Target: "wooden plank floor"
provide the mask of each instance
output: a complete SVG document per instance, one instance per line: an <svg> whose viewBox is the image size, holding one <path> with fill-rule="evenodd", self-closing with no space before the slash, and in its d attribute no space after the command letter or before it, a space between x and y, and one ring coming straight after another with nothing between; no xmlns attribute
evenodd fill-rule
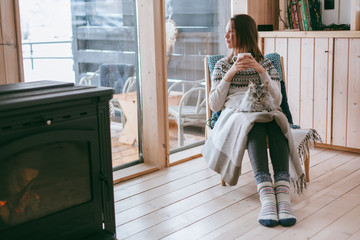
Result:
<svg viewBox="0 0 360 240"><path fill-rule="evenodd" d="M311 180L303 196L292 195L292 205L298 220L295 226L288 228L280 226L272 228L262 227L257 221L260 205L253 176L247 154L243 166L243 172L237 185L232 187L220 185L220 177L208 168L203 158L196 159L140 177L130 180L114 186L117 233L118 239L211 239L263 239L360 239L360 154L350 153L326 149L316 148L311 151L310 175Z"/></svg>

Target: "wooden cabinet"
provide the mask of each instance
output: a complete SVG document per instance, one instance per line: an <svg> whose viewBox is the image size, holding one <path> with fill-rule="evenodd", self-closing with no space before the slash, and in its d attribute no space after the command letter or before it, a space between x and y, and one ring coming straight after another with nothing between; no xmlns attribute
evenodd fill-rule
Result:
<svg viewBox="0 0 360 240"><path fill-rule="evenodd" d="M347 146L353 148L360 148L360 128L359 124L360 116L360 59L360 39L350 39L349 48L349 72L348 70L349 75L348 80L348 104L347 126L348 126L347 131Z"/></svg>
<svg viewBox="0 0 360 240"><path fill-rule="evenodd" d="M351 0L347 7L351 6L350 12L350 21L351 31L287 31L259 32L260 41L264 54L277 51L284 59L284 68L290 109L292 113L294 122L304 128L313 128L317 130L323 139L324 144L334 147L353 149L360 151L360 113L360 31L360 0ZM233 14L244 13L249 14L260 23L274 24L274 29L286 29L279 17L286 19L287 0L270 0L266 1L256 0L232 0ZM262 13L264 4L271 3L279 7L279 12L275 14L272 8ZM280 21L277 26L274 21ZM262 19L266 16L266 20Z"/></svg>
<svg viewBox="0 0 360 240"><path fill-rule="evenodd" d="M332 76L332 53L333 38L314 38L315 46L314 52L313 85L314 88L313 93L314 98L313 121L313 128L317 130L322 137L324 142L328 144L332 143L331 142L331 135L329 130L331 126L331 106L332 102L331 100ZM311 84L311 82L306 82L305 77L303 83L306 87L307 84ZM309 115L302 115L303 118L311 117L310 113ZM307 71L311 71L310 67ZM304 105L303 107L305 108L308 106Z"/></svg>
<svg viewBox="0 0 360 240"><path fill-rule="evenodd" d="M315 128L321 136L324 143L328 145L356 149L360 149L360 127L359 123L360 115L360 32L351 31L346 33L342 32L306 32L290 33L282 32L260 33L264 54L271 52L276 52L284 57L284 64L289 104L293 117L294 123L299 125L303 128Z"/></svg>
<svg viewBox="0 0 360 240"><path fill-rule="evenodd" d="M348 60L349 52L349 39L335 39L335 44L334 67L335 65L334 74L334 84L333 99L334 103L333 108L333 125L332 129L333 137L333 144L342 146L346 146L347 124L347 110L348 76L348 68L349 64Z"/></svg>
<svg viewBox="0 0 360 240"><path fill-rule="evenodd" d="M353 148L360 148L360 127L359 123L360 115L360 68L359 70L360 62L360 39L351 38L345 39L335 39L334 54L334 75L333 98L333 109L332 144L342 146Z"/></svg>

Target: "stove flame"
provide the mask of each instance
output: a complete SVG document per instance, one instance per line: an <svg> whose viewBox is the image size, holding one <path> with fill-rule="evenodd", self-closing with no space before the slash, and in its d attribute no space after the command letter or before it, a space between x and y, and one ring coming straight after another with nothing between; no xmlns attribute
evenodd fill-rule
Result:
<svg viewBox="0 0 360 240"><path fill-rule="evenodd" d="M23 215L27 206L32 204L34 201L38 201L40 200L40 196L38 194L28 191L27 191L22 197L18 206L15 210L15 211L19 217L20 216Z"/></svg>
<svg viewBox="0 0 360 240"><path fill-rule="evenodd" d="M7 202L8 201L0 201L0 207L4 206Z"/></svg>

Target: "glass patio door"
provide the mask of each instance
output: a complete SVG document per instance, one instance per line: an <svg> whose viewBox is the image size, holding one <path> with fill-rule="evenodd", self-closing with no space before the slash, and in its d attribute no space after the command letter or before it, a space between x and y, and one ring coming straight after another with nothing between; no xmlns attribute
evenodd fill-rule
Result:
<svg viewBox="0 0 360 240"><path fill-rule="evenodd" d="M226 55L227 51L224 39L226 24L230 17L230 1L226 0L199 0L195 1L189 0L165 0L166 30L167 67L168 85L169 127L170 154L175 153L204 144L206 118L205 103L205 93L204 56L209 55L222 54Z"/></svg>
<svg viewBox="0 0 360 240"><path fill-rule="evenodd" d="M113 169L119 169L142 162L141 155L141 125L137 119L141 119L140 93L138 71L138 45L135 0L19 0L23 54L24 74L25 82L40 80L51 80L71 82L78 85L85 85L109 87L114 88L114 97L110 102Z"/></svg>

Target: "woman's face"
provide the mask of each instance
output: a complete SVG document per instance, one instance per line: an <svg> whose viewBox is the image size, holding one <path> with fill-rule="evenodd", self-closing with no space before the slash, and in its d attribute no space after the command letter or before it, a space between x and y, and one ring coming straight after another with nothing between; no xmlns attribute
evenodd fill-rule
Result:
<svg viewBox="0 0 360 240"><path fill-rule="evenodd" d="M233 21L230 20L227 25L226 28L226 33L224 37L225 37L226 43L228 48L231 49L235 48L236 44L236 32L235 30Z"/></svg>

